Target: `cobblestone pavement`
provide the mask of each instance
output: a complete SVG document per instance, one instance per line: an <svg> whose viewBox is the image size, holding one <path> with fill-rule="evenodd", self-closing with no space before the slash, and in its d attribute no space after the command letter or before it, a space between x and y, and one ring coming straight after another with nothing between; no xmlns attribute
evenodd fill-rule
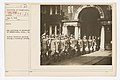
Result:
<svg viewBox="0 0 120 80"><path fill-rule="evenodd" d="M83 55L75 57L70 59L66 59L66 60L59 62L53 64L56 65L111 65L112 63L112 51L98 51L88 54Z"/></svg>

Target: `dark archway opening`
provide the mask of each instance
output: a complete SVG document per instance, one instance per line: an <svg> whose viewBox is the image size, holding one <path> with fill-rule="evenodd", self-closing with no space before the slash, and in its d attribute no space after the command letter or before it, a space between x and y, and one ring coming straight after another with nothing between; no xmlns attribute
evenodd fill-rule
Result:
<svg viewBox="0 0 120 80"><path fill-rule="evenodd" d="M68 36L74 35L74 26L67 26L68 34Z"/></svg>
<svg viewBox="0 0 120 80"><path fill-rule="evenodd" d="M79 14L78 18L80 23L81 29L81 37L86 36L87 36L88 39L88 36L100 36L100 30L99 21L98 21L100 17L99 11L94 7L86 7L88 8L84 8Z"/></svg>

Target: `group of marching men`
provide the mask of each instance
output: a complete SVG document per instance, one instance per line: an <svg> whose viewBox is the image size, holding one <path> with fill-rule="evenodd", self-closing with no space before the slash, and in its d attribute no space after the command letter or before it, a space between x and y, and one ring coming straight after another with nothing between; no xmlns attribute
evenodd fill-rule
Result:
<svg viewBox="0 0 120 80"><path fill-rule="evenodd" d="M68 37L70 36L62 36L58 37L58 36L55 37L53 36L49 38L48 36L42 36L41 39L41 56L40 54L41 58L40 57L41 61L41 64L52 64L56 62L58 62L62 60L70 58L81 55L90 53L96 51L98 51L100 47L100 38L95 36L83 36L83 38L80 38L80 37L77 39L76 39L72 36Z"/></svg>

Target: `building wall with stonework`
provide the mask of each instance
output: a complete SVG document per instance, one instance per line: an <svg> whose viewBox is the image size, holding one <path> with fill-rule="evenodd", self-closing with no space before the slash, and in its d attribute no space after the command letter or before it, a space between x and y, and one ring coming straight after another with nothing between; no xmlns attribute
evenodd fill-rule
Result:
<svg viewBox="0 0 120 80"><path fill-rule="evenodd" d="M63 5L63 9L64 17L67 17L64 19L69 20L71 20L71 18L70 14L68 10L68 6L73 6L72 14L72 18L73 20L76 12L77 12L78 8L83 6L85 5ZM112 15L111 17L111 12L112 10L110 5L95 5L98 6L103 10L105 17L103 18L107 19L111 19ZM88 6L89 6L89 5L88 4Z"/></svg>
<svg viewBox="0 0 120 80"><path fill-rule="evenodd" d="M100 37L101 41L101 47L106 49L110 44L111 46L112 38L112 9L111 5L42 5L40 9L41 13L40 21L41 25L41 35L44 34L49 36L49 37L53 36L57 36L62 35L67 36L65 35L69 36L73 35L75 39L82 38L85 36L88 38L89 36Z"/></svg>
<svg viewBox="0 0 120 80"><path fill-rule="evenodd" d="M60 5L43 5L41 6L40 7L40 17L41 31L41 35L44 34L49 35L47 36L56 35L60 34L61 30L60 32L62 17L62 13L60 9Z"/></svg>
<svg viewBox="0 0 120 80"><path fill-rule="evenodd" d="M104 38L100 40L104 40L103 42L105 46L102 46L106 48L111 44L112 38L112 9L111 5L63 5L63 11L64 15L63 16L64 18L63 22L63 26L64 28L62 30L64 35L69 34L67 35L72 34L69 32L73 32L73 34L77 40L80 35L81 39L83 36L87 36L87 38L90 36L94 36L102 38ZM70 25L72 30L71 31L69 27ZM102 30L102 27L104 27L104 30ZM96 19L92 19L94 18L96 17ZM78 25L77 26L77 27L74 26ZM74 28L72 28L73 25ZM67 30L66 28L67 25ZM74 32L73 30L74 29ZM67 31L64 31L65 30Z"/></svg>

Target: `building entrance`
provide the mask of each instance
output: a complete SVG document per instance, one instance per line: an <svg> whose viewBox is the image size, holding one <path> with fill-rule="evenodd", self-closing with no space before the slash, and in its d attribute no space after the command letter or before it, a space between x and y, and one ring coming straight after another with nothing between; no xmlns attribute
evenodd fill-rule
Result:
<svg viewBox="0 0 120 80"><path fill-rule="evenodd" d="M74 35L74 26L67 26L68 34L68 36Z"/></svg>
<svg viewBox="0 0 120 80"><path fill-rule="evenodd" d="M86 36L87 36L87 38L90 36L94 36L99 37L100 35L100 33L101 29L99 25L99 21L100 15L98 9L97 9L94 7L89 7L82 9L83 10L79 13L78 17L81 27L81 37Z"/></svg>

